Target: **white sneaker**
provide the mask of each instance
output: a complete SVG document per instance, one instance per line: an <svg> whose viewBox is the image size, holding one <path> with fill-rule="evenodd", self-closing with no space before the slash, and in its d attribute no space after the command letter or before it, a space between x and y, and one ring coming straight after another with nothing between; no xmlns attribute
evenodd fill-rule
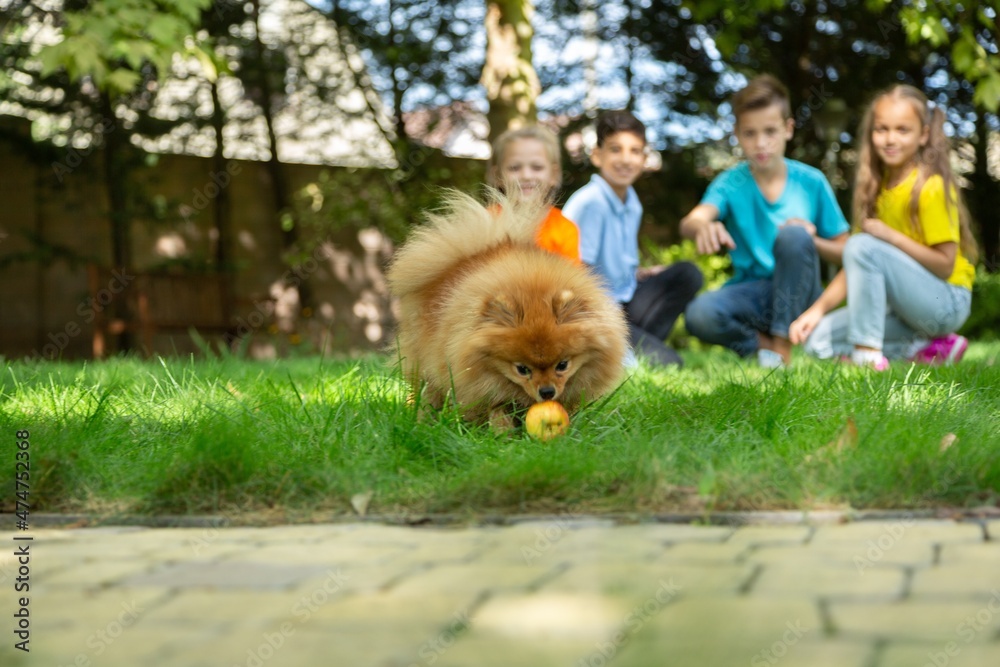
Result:
<svg viewBox="0 0 1000 667"><path fill-rule="evenodd" d="M757 356L759 366L768 369L773 369L785 367L784 361L781 355L773 350L763 349L758 349Z"/></svg>

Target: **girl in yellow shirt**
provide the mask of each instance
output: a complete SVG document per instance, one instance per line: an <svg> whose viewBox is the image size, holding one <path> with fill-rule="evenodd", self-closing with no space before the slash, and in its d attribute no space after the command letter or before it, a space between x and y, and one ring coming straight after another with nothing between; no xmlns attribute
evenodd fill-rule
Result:
<svg viewBox="0 0 1000 667"><path fill-rule="evenodd" d="M954 333L969 316L977 248L970 230L970 220L950 167L950 146L943 129L944 113L913 86L897 85L878 95L866 111L858 135L861 142L853 199L853 221L856 233L848 239L843 256L843 267L818 300L789 327L792 343L805 343L806 352L821 358L849 354L853 363L882 370L888 367L888 358L904 358L929 363L956 362L964 352L968 341ZM847 297L847 307L834 310Z"/></svg>

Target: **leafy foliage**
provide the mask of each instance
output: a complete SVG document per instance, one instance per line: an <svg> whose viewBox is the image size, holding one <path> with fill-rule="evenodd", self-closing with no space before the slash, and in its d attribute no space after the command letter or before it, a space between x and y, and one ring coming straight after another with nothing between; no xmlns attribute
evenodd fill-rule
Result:
<svg viewBox="0 0 1000 667"><path fill-rule="evenodd" d="M1000 39L1000 27L997 4L993 2L979 3L957 3L945 1L928 1L899 8L898 18L911 44L928 43L937 49L950 47L950 55L955 71L975 86L974 103L995 114L1000 107L1000 55L997 51L997 44ZM888 0L870 0L871 4L885 8L893 4Z"/></svg>
<svg viewBox="0 0 1000 667"><path fill-rule="evenodd" d="M100 90L107 90L114 96L132 92L143 79L143 69L148 66L161 73L168 72L174 53L195 54L203 64L207 75L214 78L215 71L211 56L192 40L200 20L200 12L210 5L211 0L96 0L77 10L63 12L62 40L43 49L39 55L43 77L63 67L74 82L89 76Z"/></svg>
<svg viewBox="0 0 1000 667"><path fill-rule="evenodd" d="M968 337L975 339L994 340L1000 337L1000 274L988 272L981 266L977 271L976 280L974 284L971 312L969 317L962 329L962 333Z"/></svg>

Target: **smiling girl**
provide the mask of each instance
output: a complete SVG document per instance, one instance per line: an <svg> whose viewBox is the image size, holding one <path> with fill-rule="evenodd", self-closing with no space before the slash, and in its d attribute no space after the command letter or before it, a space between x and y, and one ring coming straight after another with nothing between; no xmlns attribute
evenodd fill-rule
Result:
<svg viewBox="0 0 1000 667"><path fill-rule="evenodd" d="M854 364L882 369L888 368L888 358L905 358L928 363L956 362L964 352L968 341L954 333L969 316L977 248L970 230L969 216L951 171L949 142L943 130L944 112L930 103L922 92L912 86L898 85L877 96L863 117L859 133L861 144L853 200L853 222L857 232L848 239L843 255L844 267L820 297L789 328L792 343L805 342L805 351L822 359L848 353ZM846 298L848 306L829 313Z"/></svg>
<svg viewBox="0 0 1000 667"><path fill-rule="evenodd" d="M532 199L551 201L562 180L559 140L553 132L541 126L528 126L523 128L508 131L500 135L494 143L492 157L487 173L488 183L497 188L513 201ZM537 244L544 249L563 256L576 263L580 263L579 230L575 223L565 217L557 207L550 206L538 231Z"/></svg>

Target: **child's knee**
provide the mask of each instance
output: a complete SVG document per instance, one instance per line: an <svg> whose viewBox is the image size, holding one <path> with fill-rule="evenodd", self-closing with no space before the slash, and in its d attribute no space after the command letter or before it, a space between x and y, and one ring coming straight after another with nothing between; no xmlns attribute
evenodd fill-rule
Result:
<svg viewBox="0 0 1000 667"><path fill-rule="evenodd" d="M688 304L685 310L685 326L689 332L699 337L703 334L709 334L718 328L720 313L716 300L711 298L712 292L696 298Z"/></svg>
<svg viewBox="0 0 1000 667"><path fill-rule="evenodd" d="M812 237L806 229L798 225L789 224L781 228L776 238L773 248L776 262L783 257L799 258L804 254L815 254L815 244Z"/></svg>
<svg viewBox="0 0 1000 667"><path fill-rule="evenodd" d="M872 252L881 242L871 235L864 233L859 233L850 236L844 246L843 253L843 262L846 264L870 258Z"/></svg>
<svg viewBox="0 0 1000 667"><path fill-rule="evenodd" d="M698 266L691 262L680 262L675 265L678 277L678 282L686 292L690 293L692 297L701 289L704 281L703 275Z"/></svg>

